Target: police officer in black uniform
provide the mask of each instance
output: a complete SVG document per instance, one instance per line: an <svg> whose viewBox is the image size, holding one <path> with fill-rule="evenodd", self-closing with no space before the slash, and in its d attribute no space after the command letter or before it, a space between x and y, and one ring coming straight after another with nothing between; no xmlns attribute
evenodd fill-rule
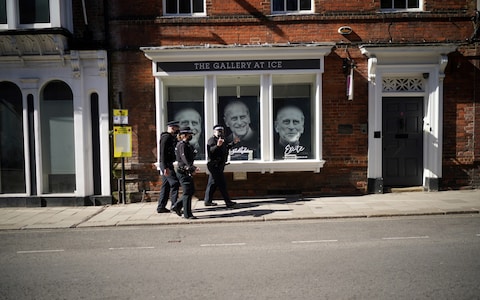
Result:
<svg viewBox="0 0 480 300"><path fill-rule="evenodd" d="M224 127L220 125L213 126L214 134L208 141L207 146L207 150L208 158L207 167L209 171L209 175L204 202L205 206L214 206L218 205L213 200L213 196L216 189L218 187L225 202L227 208L233 208L236 203L231 200L227 191L226 182L224 171L229 149L240 140L237 138L227 145L224 135Z"/></svg>
<svg viewBox="0 0 480 300"><path fill-rule="evenodd" d="M175 153L175 149L177 141L176 135L177 136L179 129L179 121L171 121L167 123L167 131L162 133L160 138L159 153L160 172L162 179L162 184L158 201L157 210L158 213L162 213L171 212L166 207L169 195L172 203L171 208L175 207L178 197L178 193L180 184L174 169L174 163L176 159Z"/></svg>
<svg viewBox="0 0 480 300"><path fill-rule="evenodd" d="M192 214L191 203L192 197L195 191L194 182L194 173L200 170L194 165L195 154L196 155L194 148L189 142L193 136L193 132L189 127L180 128L179 136L179 140L176 146L176 157L178 164L177 174L181 184L183 193L181 200L177 203L173 209L180 216L181 207L183 206L183 217L186 219L198 219Z"/></svg>

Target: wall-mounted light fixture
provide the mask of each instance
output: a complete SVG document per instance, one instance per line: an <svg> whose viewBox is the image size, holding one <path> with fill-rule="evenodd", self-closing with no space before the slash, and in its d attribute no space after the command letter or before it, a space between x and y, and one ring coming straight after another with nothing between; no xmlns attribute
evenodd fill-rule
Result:
<svg viewBox="0 0 480 300"><path fill-rule="evenodd" d="M344 60L343 58L342 70L346 77L346 91L347 99L349 100L353 100L354 92L354 69L356 68L356 64L354 60L349 58L345 58Z"/></svg>
<svg viewBox="0 0 480 300"><path fill-rule="evenodd" d="M352 33L353 31L351 27L349 26L343 26L339 28L338 29L338 33L344 35L348 35Z"/></svg>

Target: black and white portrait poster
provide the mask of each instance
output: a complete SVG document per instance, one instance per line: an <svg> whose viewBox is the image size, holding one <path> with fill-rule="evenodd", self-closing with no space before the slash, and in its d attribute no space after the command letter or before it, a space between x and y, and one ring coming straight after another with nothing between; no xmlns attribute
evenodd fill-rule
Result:
<svg viewBox="0 0 480 300"><path fill-rule="evenodd" d="M275 159L305 159L312 158L311 149L311 144L312 140L311 133L311 107L309 98L296 98L280 99L276 98L274 102L274 147Z"/></svg>
<svg viewBox="0 0 480 300"><path fill-rule="evenodd" d="M185 127L190 127L194 134L190 144L193 145L197 153L195 160L202 160L206 159L205 154L205 142L204 117L203 102L196 101L198 102L178 101L173 102L168 102L167 106L168 112L168 121L174 120L179 122L180 128Z"/></svg>
<svg viewBox="0 0 480 300"><path fill-rule="evenodd" d="M230 160L250 160L260 158L259 111L259 104L257 96L243 96L239 97L231 96L219 96L218 119L225 128L226 141L229 143L236 139L240 141L235 143L230 152Z"/></svg>

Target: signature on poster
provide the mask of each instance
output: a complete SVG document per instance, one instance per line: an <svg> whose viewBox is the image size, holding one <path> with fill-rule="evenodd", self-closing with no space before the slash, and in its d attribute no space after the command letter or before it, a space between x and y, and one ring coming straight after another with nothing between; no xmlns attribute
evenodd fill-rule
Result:
<svg viewBox="0 0 480 300"><path fill-rule="evenodd" d="M298 154L302 153L305 149L305 147L301 145L286 145L284 151L284 159L290 159L307 158L307 156L301 156Z"/></svg>
<svg viewBox="0 0 480 300"><path fill-rule="evenodd" d="M253 158L253 150L250 149L244 146L240 147L231 149L229 153L230 155L230 160L252 160Z"/></svg>

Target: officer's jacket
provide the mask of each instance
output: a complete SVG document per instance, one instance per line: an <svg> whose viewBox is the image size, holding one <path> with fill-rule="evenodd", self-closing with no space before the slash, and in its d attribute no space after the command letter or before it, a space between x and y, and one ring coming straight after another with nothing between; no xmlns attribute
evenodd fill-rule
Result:
<svg viewBox="0 0 480 300"><path fill-rule="evenodd" d="M178 162L178 169L181 170L195 170L194 161L195 156L195 152L194 148L189 142L185 141L182 140L182 141L177 142L175 154L176 152L176 159Z"/></svg>
<svg viewBox="0 0 480 300"><path fill-rule="evenodd" d="M208 162L218 165L224 165L228 157L228 152L231 147L233 143L229 144L228 145L226 141L221 145L223 146L217 146L217 144L219 137L218 137L214 135L208 140L207 144Z"/></svg>
<svg viewBox="0 0 480 300"><path fill-rule="evenodd" d="M176 142L176 137L171 134L167 132L163 132L161 135L160 140L160 150L159 148L160 158L159 156L160 166L161 170L165 170L167 168L172 169L173 167L173 163L175 162L176 158L175 150Z"/></svg>

